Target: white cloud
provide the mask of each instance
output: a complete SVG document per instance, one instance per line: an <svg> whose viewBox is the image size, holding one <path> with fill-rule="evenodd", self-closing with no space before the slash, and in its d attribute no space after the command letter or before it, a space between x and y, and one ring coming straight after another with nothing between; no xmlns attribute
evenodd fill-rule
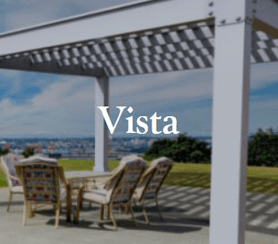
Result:
<svg viewBox="0 0 278 244"><path fill-rule="evenodd" d="M58 81L48 86L39 94L34 97L24 104L16 104L9 98L3 99L0 104L0 111L1 115L0 122L0 132L2 136L23 135L42 135L56 134L57 136L64 135L93 135L94 129L94 84L92 78L81 78L62 76ZM178 101L184 100L185 101L193 99L195 95L200 97L200 91L206 90L204 94L210 93L208 89L197 89L200 84L197 78L193 79L193 73L172 73L154 76L138 76L134 81L132 77L124 79L112 79L111 95L112 93L111 103L115 105L123 105L116 102L120 101L127 105L137 103L138 107L144 103L149 105L141 107L141 112L145 114L149 114L165 107L165 100L167 100L168 105L172 106ZM162 110L162 115L173 114L166 110ZM202 71L198 78L207 73ZM122 133L123 128L117 131ZM203 80L201 85L205 83Z"/></svg>
<svg viewBox="0 0 278 244"><path fill-rule="evenodd" d="M59 83L52 84L41 93L33 98L29 103L22 105L15 104L9 99L5 99L1 101L0 106L1 119L0 120L0 130L1 136L8 135L28 135L35 134L38 130L42 136L43 132L46 135L52 134L61 135L75 135L88 133L92 136L93 132L93 124L88 124L88 122L92 122L94 111L94 96L92 96L94 90L93 83L87 79L77 78L72 79L62 78ZM83 84L84 87L71 95L66 95L71 92L73 87L82 86Z"/></svg>
<svg viewBox="0 0 278 244"><path fill-rule="evenodd" d="M273 109L278 110L278 97L277 95L275 96L266 96L265 98L262 96L258 96L263 99L258 99L251 101L252 109L260 110L267 109Z"/></svg>
<svg viewBox="0 0 278 244"><path fill-rule="evenodd" d="M66 76L52 76L56 81L43 89L41 93L35 96L25 104L14 104L12 100L8 98L3 99L0 104L0 130L1 136L24 135L44 136L49 134L60 136L89 135L94 135L94 83L92 78L81 78ZM191 134L209 134L211 130L211 106L209 104L203 108L186 108L188 104L197 102L204 99L208 99L212 97L212 70L202 70L202 71L166 73L162 74L123 77L111 79L111 103L113 106L120 105L136 105L140 113L151 114L156 111L161 115L173 115L178 117L181 130L185 129ZM258 118L257 111L266 109L269 111L278 105L278 100L274 100L270 102L260 101L251 101L251 114ZM251 121L250 129L256 126L264 127L266 123L259 120L258 124ZM272 119L268 116L271 122L267 123L273 124L278 121L276 117ZM45 81L42 78L37 81L33 81L44 85ZM7 73L6 76L17 77L16 73ZM259 80L263 80L266 76L259 76ZM117 133L122 133L124 129L122 127Z"/></svg>
<svg viewBox="0 0 278 244"><path fill-rule="evenodd" d="M15 104L8 96L0 102L0 136L11 135L42 135L52 134L69 136L70 135L93 135L94 129L94 85L92 79L54 76L55 82L50 84L38 76L32 83L42 88L42 92L31 99L25 104ZM111 105L127 105L131 104L141 108L140 112L152 113L151 111L159 110L166 114L174 113L168 108L176 104L195 103L200 100L212 98L212 70L204 70L166 73L150 75L121 77L111 79ZM88 0L47 0L1 0L12 9L4 15L4 29L9 30L27 26L68 16L72 13L81 13L132 1L128 0L108 0L104 1ZM179 105L175 112L189 133L195 134L201 133L205 134L211 132L211 107L185 109L183 105ZM278 116L274 115L273 110L277 115L278 99L266 99L259 101L251 101L250 105L251 117L251 123L250 128L263 127L270 124L277 124ZM259 89L278 81L278 63L272 64L252 65L251 81L251 90ZM17 94L23 87L23 78L22 73L14 71L1 71L0 76L4 79L10 79L12 85L6 96ZM0 86L6 85L2 82Z"/></svg>
<svg viewBox="0 0 278 244"><path fill-rule="evenodd" d="M251 72L251 89L258 89L266 86L271 84L272 83L277 82L278 78L278 63L276 62L272 63L269 63L252 65Z"/></svg>
<svg viewBox="0 0 278 244"><path fill-rule="evenodd" d="M272 98L273 99L252 101L250 104L250 131L254 132L255 131L260 127L261 128L267 128L271 127L276 128L278 127L278 97L274 97Z"/></svg>
<svg viewBox="0 0 278 244"><path fill-rule="evenodd" d="M123 79L123 82L114 81L111 89L112 91L112 101L117 104L120 104L126 101L131 104L153 103L162 102L161 106L166 102L195 101L201 99L211 98L212 94L212 72L209 70L203 70L199 71L177 72L160 74L136 76L136 78L131 76Z"/></svg>

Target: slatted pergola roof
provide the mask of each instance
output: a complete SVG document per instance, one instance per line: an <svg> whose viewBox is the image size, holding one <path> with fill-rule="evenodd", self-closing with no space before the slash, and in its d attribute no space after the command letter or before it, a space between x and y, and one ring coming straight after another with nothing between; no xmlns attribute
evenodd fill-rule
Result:
<svg viewBox="0 0 278 244"><path fill-rule="evenodd" d="M210 224L210 244L244 244L245 222L246 169L248 140L250 63L278 62L278 0L146 0L134 3L48 23L6 33L0 34L0 69L8 69L95 77L95 171L107 171L109 137L107 127L98 106L109 106L109 77L130 76L132 81L132 75L209 68L214 68L213 96L213 140Z"/></svg>
<svg viewBox="0 0 278 244"><path fill-rule="evenodd" d="M184 70L200 69L213 67L214 57L215 17L205 16L207 17L197 21L193 21L163 26L115 35L109 35L76 42L68 42L61 45L48 46L36 49L24 50L14 53L0 54L0 68L13 69L29 71L39 71L51 73L57 73L72 74L88 76L100 76L104 75L113 77L118 76L141 74L146 74ZM254 26L252 33L251 63L261 63L278 61L278 40L270 34L258 29ZM141 8L151 4L160 6L158 1L147 1L134 4L92 13L74 18L30 28L0 35L0 41L17 34L19 37L23 34L29 32L31 39L33 30L46 30L50 26L81 20L89 17L93 20L99 16L108 14L116 10L125 12L127 8L134 8L136 5ZM179 0L171 2L182 3ZM166 3L170 1L159 1Z"/></svg>
<svg viewBox="0 0 278 244"><path fill-rule="evenodd" d="M56 47L51 47L43 50L39 50L12 55L1 56L2 64L6 63L6 68L9 68L9 64L22 63L26 62L30 64L31 68L51 63L56 64L60 69L79 67L83 69L87 74L92 71L105 70L108 76L119 76L163 72L192 69L208 68L213 66L214 40L214 28L213 21L207 21L188 25L184 24L153 29L142 32L137 32L116 36L107 37ZM278 55L274 58L278 61ZM261 57L257 61L263 61Z"/></svg>

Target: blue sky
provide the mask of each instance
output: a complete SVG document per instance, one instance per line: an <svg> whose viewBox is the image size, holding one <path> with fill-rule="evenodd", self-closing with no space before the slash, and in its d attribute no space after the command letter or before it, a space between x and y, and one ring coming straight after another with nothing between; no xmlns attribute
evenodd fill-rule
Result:
<svg viewBox="0 0 278 244"><path fill-rule="evenodd" d="M69 76L30 73L14 71L0 70L0 137L19 137L32 136L36 137L55 136L63 137L76 136L94 136L94 79ZM212 69L206 70L190 71L112 78L111 83L111 97L112 117L116 115L115 106L133 106L135 118L140 115L150 116L155 112L162 116L170 115L177 116L179 123L179 130L193 136L211 135L212 115ZM77 1L71 0L0 0L0 32L7 31L90 11L128 2L128 0L108 0L104 1L94 0L81 0ZM253 65L251 75L250 106L250 132L254 132L259 128L278 127L278 63ZM124 136L127 129L126 113L115 131L115 135ZM163 122L158 125L161 129Z"/></svg>

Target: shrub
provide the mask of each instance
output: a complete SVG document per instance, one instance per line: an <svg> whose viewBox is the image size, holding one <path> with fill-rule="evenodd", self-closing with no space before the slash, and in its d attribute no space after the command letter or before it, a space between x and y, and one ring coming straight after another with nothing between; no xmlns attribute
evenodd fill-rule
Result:
<svg viewBox="0 0 278 244"><path fill-rule="evenodd" d="M191 159L196 162L198 163L204 159L204 156L202 152L198 150L196 150L190 154Z"/></svg>
<svg viewBox="0 0 278 244"><path fill-rule="evenodd" d="M0 147L0 156L8 154L10 150L5 148L6 149L1 149Z"/></svg>
<svg viewBox="0 0 278 244"><path fill-rule="evenodd" d="M203 141L198 141L197 139L186 136L182 134L175 140L165 139L154 142L150 149L145 153L145 157L152 158L160 157L161 156L165 156L170 158L177 162L195 162L197 163L202 162L206 162L210 161L211 150L207 143Z"/></svg>
<svg viewBox="0 0 278 244"><path fill-rule="evenodd" d="M278 136L277 132L274 132L274 130L270 128L265 131L265 132L260 129L257 132L249 141L249 148L248 165L263 166L278 166Z"/></svg>
<svg viewBox="0 0 278 244"><path fill-rule="evenodd" d="M30 157L30 156L34 155L34 147L30 146L31 147L26 147L26 148L22 153L22 155L26 158Z"/></svg>
<svg viewBox="0 0 278 244"><path fill-rule="evenodd" d="M211 157L211 149L206 142L195 139L184 135L180 135L176 140L172 140L166 139L155 142L150 149L146 152L145 157L150 158L154 158L162 156L166 156L173 159L174 161L179 162L210 163ZM249 143L248 161L248 165L261 166L278 167L278 131L276 131L271 128L267 129L264 131L259 128L256 134L250 138Z"/></svg>
<svg viewBox="0 0 278 244"><path fill-rule="evenodd" d="M9 144L5 144L4 149L0 148L0 156L8 154L10 151L10 145Z"/></svg>

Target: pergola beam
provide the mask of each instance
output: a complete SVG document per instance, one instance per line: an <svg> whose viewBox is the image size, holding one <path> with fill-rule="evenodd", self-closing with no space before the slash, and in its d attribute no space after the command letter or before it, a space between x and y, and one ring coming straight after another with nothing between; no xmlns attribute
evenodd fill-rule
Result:
<svg viewBox="0 0 278 244"><path fill-rule="evenodd" d="M264 32L268 34L270 36L274 38L278 38L278 29L267 23L257 18L254 18L253 23L253 27L255 30L259 30ZM277 14L278 16L278 12L277 10Z"/></svg>
<svg viewBox="0 0 278 244"><path fill-rule="evenodd" d="M254 27L259 29L267 33L276 38L278 38L278 23L277 19L278 13L278 1L276 0L256 0L255 2L254 17L255 15Z"/></svg>
<svg viewBox="0 0 278 244"><path fill-rule="evenodd" d="M26 71L37 72L50 73L57 74L72 75L83 76L96 77L105 76L106 72L101 68L96 68L92 69L85 66L80 65L76 65L66 66L56 61L57 62L52 62L32 63L30 59L28 57L24 58L20 58L20 61L16 59L12 58L10 59L1 59L0 62L0 69L6 69L17 70Z"/></svg>
<svg viewBox="0 0 278 244"><path fill-rule="evenodd" d="M213 17L209 15L209 1L207 0L155 0L151 1L143 1L101 11L95 12L41 25L6 33L0 35L0 56L45 48L82 42L89 40L139 31L144 31L155 28L189 22L199 21Z"/></svg>

